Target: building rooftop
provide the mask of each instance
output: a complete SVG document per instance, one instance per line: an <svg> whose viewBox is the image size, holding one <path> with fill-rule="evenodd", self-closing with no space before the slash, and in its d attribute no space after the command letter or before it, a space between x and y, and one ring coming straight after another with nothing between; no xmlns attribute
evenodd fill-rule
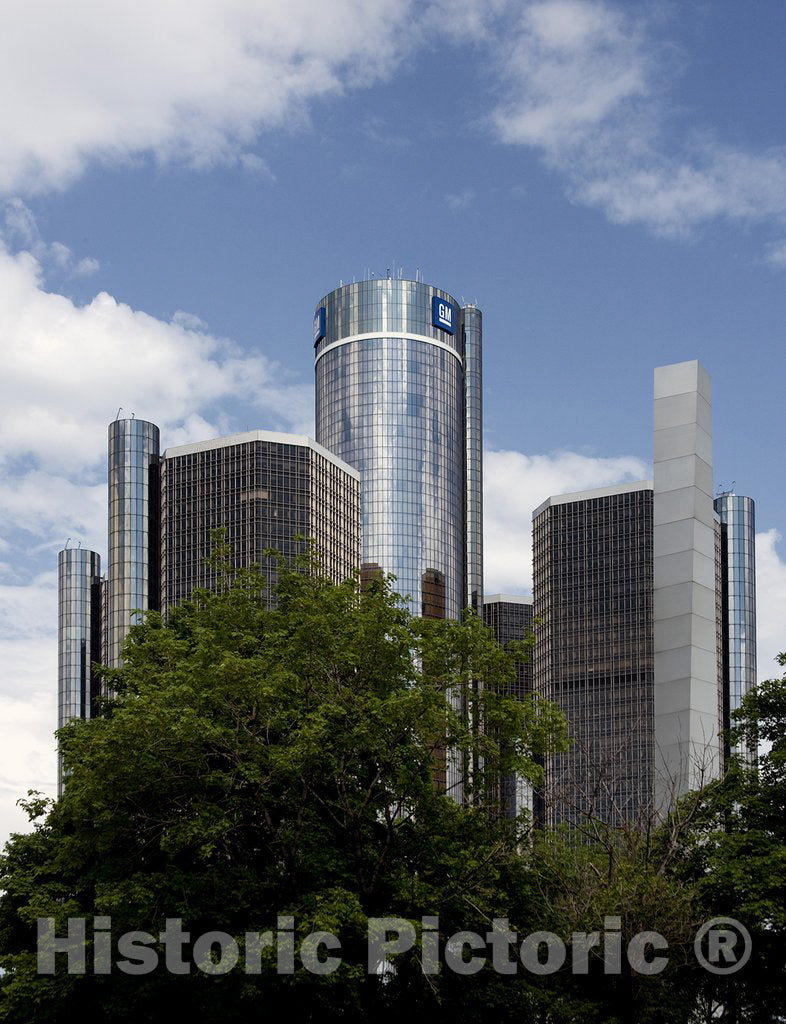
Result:
<svg viewBox="0 0 786 1024"><path fill-rule="evenodd" d="M181 457L199 452L234 446L257 441L278 444L286 444L310 448L356 479L361 479L357 470L308 436L288 433L262 430L254 430L246 432L168 448L162 453L165 459Z"/></svg>
<svg viewBox="0 0 786 1024"><path fill-rule="evenodd" d="M536 508L532 514L533 519L548 507L586 500L646 490L653 490L653 484L651 480L642 481L620 484L592 490L568 493L549 497Z"/></svg>

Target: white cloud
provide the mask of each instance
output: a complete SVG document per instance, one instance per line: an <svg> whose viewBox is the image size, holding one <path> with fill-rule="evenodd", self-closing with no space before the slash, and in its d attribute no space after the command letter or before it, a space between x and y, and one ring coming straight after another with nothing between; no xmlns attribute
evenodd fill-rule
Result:
<svg viewBox="0 0 786 1024"><path fill-rule="evenodd" d="M0 585L0 634L5 640L26 642L31 639L51 635L57 617L56 570L37 575L27 586ZM3 658L2 662L4 671L8 669L9 659ZM16 672L22 667L19 663L14 662ZM9 686L5 685L4 690L8 691ZM12 681L11 689L15 688Z"/></svg>
<svg viewBox="0 0 786 1024"><path fill-rule="evenodd" d="M550 496L650 478L652 468L641 459L631 456L603 458L587 456L568 451L551 454L527 455L513 451L488 451L484 457L484 588L487 592L530 593L532 584L531 514L533 510Z"/></svg>
<svg viewBox="0 0 786 1024"><path fill-rule="evenodd" d="M312 432L313 403L311 386L289 381L287 371L259 354L248 354L226 339L215 337L198 317L180 310L169 323L128 307L102 292L84 307L43 287L44 263L73 271L79 266L65 247L43 241L31 213L21 201L6 203L4 228L0 235L0 348L4 357L0 381L0 543L0 665L0 830L24 828L26 818L13 804L30 787L53 793L56 777L54 733L57 711L56 631L57 627L55 553L68 538L104 553L106 542L106 426L120 407L159 424L166 447L239 429L220 408L241 408L262 427ZM11 252L2 239L32 251Z"/></svg>
<svg viewBox="0 0 786 1024"><path fill-rule="evenodd" d="M308 100L367 84L389 73L417 37L408 0L392 4L382 0L292 0L285 4L272 0L121 0L110 5L99 0L39 0L34 18L23 4L6 5L0 37L0 95L15 98L0 108L0 192L24 193L67 186L92 159L117 163L148 152L159 161L181 160L197 167L241 159L249 167L247 150L261 129L302 122Z"/></svg>
<svg viewBox="0 0 786 1024"><path fill-rule="evenodd" d="M472 203L474 199L474 191L469 188L455 194L447 194L445 197L446 202L452 212L459 213L468 208Z"/></svg>
<svg viewBox="0 0 786 1024"><path fill-rule="evenodd" d="M770 246L766 254L766 258L769 263L778 268L786 269L786 241L781 241Z"/></svg>
<svg viewBox="0 0 786 1024"><path fill-rule="evenodd" d="M777 543L783 539L777 530L772 529L756 534L757 615L757 664L758 680L782 676L783 669L775 663L775 657L786 649L786 564L777 549Z"/></svg>
<svg viewBox="0 0 786 1024"><path fill-rule="evenodd" d="M58 241L47 243L41 238L37 224L32 212L20 198L14 197L5 201L4 221L0 236L11 249L20 248L30 252L41 264L54 266L67 275L76 276L89 276L98 271L100 265L94 257L87 257L76 260L68 246Z"/></svg>
<svg viewBox="0 0 786 1024"><path fill-rule="evenodd" d="M193 430L189 440L221 433L216 422L210 419L220 401L244 402L259 408L260 426L288 425L298 430L309 429L312 420L310 387L286 382L288 373L262 355L249 355L224 339L217 338L181 313L168 323L133 309L102 291L87 306L76 306L68 297L43 290L41 264L28 251L13 255L0 246L0 340L5 358L0 386L0 462L32 456L40 469L59 475L77 473L105 458L107 424L122 405L125 414L153 420L161 427L164 444Z"/></svg>
<svg viewBox="0 0 786 1024"><path fill-rule="evenodd" d="M506 103L495 112L495 122L504 140L538 146L552 156L590 142L598 128L649 92L649 71L640 31L635 24L605 5L577 0L547 0L526 7L504 64L510 94Z"/></svg>
<svg viewBox="0 0 786 1024"><path fill-rule="evenodd" d="M276 183L277 179L266 160L254 153L241 153L238 158L238 161L245 171L259 176L265 179L272 184Z"/></svg>
<svg viewBox="0 0 786 1024"><path fill-rule="evenodd" d="M505 13L512 5L512 0L432 0L432 2L424 5L418 10L419 17L418 32L423 38L431 41L432 45L442 46L446 39L462 43L478 43L494 42L494 29L497 18Z"/></svg>
<svg viewBox="0 0 786 1024"><path fill-rule="evenodd" d="M753 153L731 148L707 133L667 142L671 128L666 84L675 78L675 47L658 43L641 13L598 0L544 0L526 5L502 63L506 97L491 116L502 141L536 147L549 165L565 175L572 198L603 210L616 223L641 222L665 236L683 234L712 219L727 218L748 221L782 220L786 215L786 153L781 149Z"/></svg>
<svg viewBox="0 0 786 1024"><path fill-rule="evenodd" d="M48 796L55 796L57 766L54 733L57 726L57 651L56 628L57 615L56 572L48 572L37 577L28 585L0 585L0 664L2 668L2 684L0 688L0 844L11 831L29 831L26 815L15 803L31 789L36 789Z"/></svg>
<svg viewBox="0 0 786 1024"><path fill-rule="evenodd" d="M100 551L106 547L107 488L106 481L90 484L67 478L57 473L34 469L29 471L7 472L0 477L6 485L0 491L0 514L4 530L12 529L26 532L33 539L40 539L51 546L52 551L61 549L68 537L88 548Z"/></svg>
<svg viewBox="0 0 786 1024"><path fill-rule="evenodd" d="M24 812L15 803L32 789L51 797L56 795L57 766L54 733L56 726L56 687L45 689L38 689L21 698L0 695L0 719L3 723L0 756L0 843L9 833L30 831L30 825ZM56 679L56 660L53 656L49 669Z"/></svg>

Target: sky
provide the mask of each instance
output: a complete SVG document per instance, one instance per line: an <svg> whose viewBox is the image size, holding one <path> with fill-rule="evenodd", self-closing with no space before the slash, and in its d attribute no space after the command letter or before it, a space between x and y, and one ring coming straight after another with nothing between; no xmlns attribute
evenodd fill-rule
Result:
<svg viewBox="0 0 786 1024"><path fill-rule="evenodd" d="M698 357L713 377L715 485L756 499L760 678L779 674L773 659L786 645L786 476L783 472L784 325L786 321L786 7L781 0L619 3L602 0L170 0L7 1L0 14L0 666L0 837L27 827L16 801L29 790L55 791L57 553L68 539L106 555L106 430L120 409L160 425L163 447L254 428L313 432L312 312L319 298L343 281L404 270L482 307L484 318L486 591L524 593L531 587L530 511L549 495L651 477L653 367Z"/></svg>

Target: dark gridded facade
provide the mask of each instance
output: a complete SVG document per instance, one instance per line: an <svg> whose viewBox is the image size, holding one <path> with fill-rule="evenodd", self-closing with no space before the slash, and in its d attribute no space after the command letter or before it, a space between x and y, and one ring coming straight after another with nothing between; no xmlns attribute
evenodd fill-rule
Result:
<svg viewBox="0 0 786 1024"><path fill-rule="evenodd" d="M654 720L653 577L653 493L649 484L550 499L534 513L534 613L539 622L535 652L535 684L537 691L560 706L567 718L573 743L568 752L552 757L547 764L546 813L550 823L575 822L586 813L611 823L634 820L649 813L653 802Z"/></svg>
<svg viewBox="0 0 786 1024"><path fill-rule="evenodd" d="M338 583L350 577L360 566L359 485L358 474L306 438L258 431L167 450L162 463L162 555L161 594L163 610L189 599L195 587L213 588L217 582L215 569L203 563L211 552L211 531L223 526L227 532L231 563L239 568L259 563L272 586L276 578L276 559L264 556L265 549L275 549L288 560L306 550L306 538L313 538L324 573Z"/></svg>
<svg viewBox="0 0 786 1024"><path fill-rule="evenodd" d="M483 617L485 624L491 628L498 643L504 647L513 642L523 643L533 628L533 605L530 599L492 595L484 598ZM532 658L527 661L518 661L516 667L516 679L506 687L506 692L520 699L532 693L534 676Z"/></svg>
<svg viewBox="0 0 786 1024"><path fill-rule="evenodd" d="M497 642L504 648L513 643L523 643L533 630L533 605L531 599L514 596L498 595L484 596L483 611L484 623L491 629ZM533 810L533 795L531 786L515 775L505 775L500 779L499 795L500 805L505 816L513 818L523 810ZM505 686L505 693L522 700L533 692L534 680L534 668L531 655L527 661L516 660L516 677Z"/></svg>

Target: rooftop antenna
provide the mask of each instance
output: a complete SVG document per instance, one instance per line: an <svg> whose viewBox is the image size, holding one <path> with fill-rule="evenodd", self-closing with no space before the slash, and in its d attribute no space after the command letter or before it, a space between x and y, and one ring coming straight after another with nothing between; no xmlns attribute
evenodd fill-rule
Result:
<svg viewBox="0 0 786 1024"><path fill-rule="evenodd" d="M64 550L65 549L66 551L68 548L68 546L71 540L71 537L69 536L66 541Z"/></svg>
<svg viewBox="0 0 786 1024"><path fill-rule="evenodd" d="M81 547L81 539L78 543L77 548L78 551Z"/></svg>
<svg viewBox="0 0 786 1024"><path fill-rule="evenodd" d="M116 416L116 421L118 420L121 410L122 412L123 407L121 405L118 409Z"/></svg>
<svg viewBox="0 0 786 1024"><path fill-rule="evenodd" d="M133 411L131 414L131 419L133 420L135 416L135 414Z"/></svg>

